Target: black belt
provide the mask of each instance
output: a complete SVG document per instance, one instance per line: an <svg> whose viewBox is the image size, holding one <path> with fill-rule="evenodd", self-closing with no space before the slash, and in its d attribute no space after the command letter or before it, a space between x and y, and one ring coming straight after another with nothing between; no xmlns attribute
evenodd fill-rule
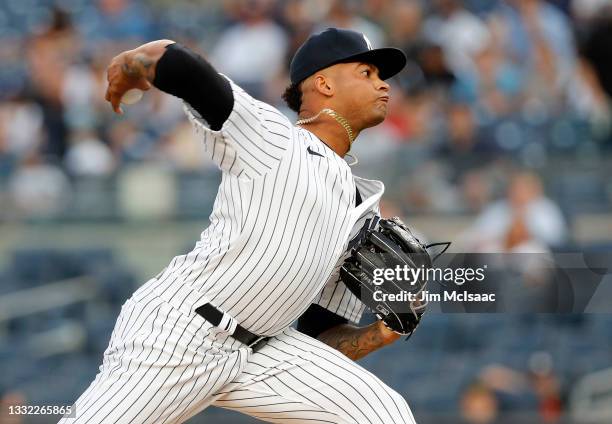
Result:
<svg viewBox="0 0 612 424"><path fill-rule="evenodd" d="M268 337L255 334L249 331L240 325L238 324L232 335L233 338L241 342L249 347L252 347L255 352L259 346L255 346L268 339ZM198 315L202 316L205 320L218 327L222 320L224 314L210 303L206 303L195 310Z"/></svg>

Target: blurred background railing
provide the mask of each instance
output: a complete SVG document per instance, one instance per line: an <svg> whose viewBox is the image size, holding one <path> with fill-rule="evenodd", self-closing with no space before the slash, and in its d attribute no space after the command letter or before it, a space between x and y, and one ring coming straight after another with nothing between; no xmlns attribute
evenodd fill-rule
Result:
<svg viewBox="0 0 612 424"><path fill-rule="evenodd" d="M211 210L220 177L185 120L179 100L153 90L118 117L104 100L105 69L113 55L155 38L172 38L196 49L246 90L295 118L279 98L288 82L287 66L294 51L308 35L330 25L363 31L375 46L392 45L403 48L409 59L406 69L392 81L390 110L386 122L361 134L353 150L359 161L353 173L385 182L384 215L399 215L430 240L453 240L454 251L524 253L612 250L612 143L611 82L612 8L609 0L331 0L179 0L0 0L0 396L2 404L70 404L94 377L121 305L133 290L195 244ZM430 314L409 343L397 343L360 361L406 397L419 423L570 422L611 423L609 373L612 362L612 316L601 314ZM250 418L211 408L192 422L254 422ZM610 297L612 279L607 274L593 297L605 303Z"/></svg>

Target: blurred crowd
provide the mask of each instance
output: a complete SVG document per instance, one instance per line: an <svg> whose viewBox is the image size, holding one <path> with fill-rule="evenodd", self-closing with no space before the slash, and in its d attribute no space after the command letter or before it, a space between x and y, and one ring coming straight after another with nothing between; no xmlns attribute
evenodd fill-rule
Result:
<svg viewBox="0 0 612 424"><path fill-rule="evenodd" d="M609 46L612 8L607 0L434 0L226 0L215 2L149 0L46 0L4 1L0 4L0 201L11 206L13 216L51 215L67 205L75 180L113 177L131 163L151 163L179 172L191 172L210 167L182 114L180 101L153 89L139 103L125 108L125 116L114 116L104 98L107 64L114 55L155 38L172 38L195 49L253 95L272 104L293 117L279 97L288 83L287 68L294 51L309 35L330 26L351 28L365 33L374 46L392 45L402 48L410 60L404 71L392 81L392 101L386 122L364 133L354 149L363 166L356 172L394 182L395 200L410 212L478 213L501 193L494 182L508 179L507 161L538 171L555 155L587 154L596 157L609 148L611 123Z"/></svg>
<svg viewBox="0 0 612 424"><path fill-rule="evenodd" d="M382 206L384 216L422 213L465 214L477 217L452 244L463 251L529 253L534 260L548 260L557 247L571 243L572 214L583 212L611 212L612 190L608 159L612 159L612 0L0 0L0 223L8 219L59 217L77 209L76 196L90 218L115 216L106 210L118 205L133 216L148 216L144 209L172 216L171 201L200 219L210 213L210 204L188 199L215 196L216 185L198 177L213 170L183 113L180 100L151 89L138 104L124 107L125 115L115 115L104 99L107 66L114 55L156 38L172 38L198 51L243 88L295 119L280 97L289 82L287 71L292 54L309 35L331 26L361 30L375 47L390 45L401 48L409 59L405 70L392 81L389 115L384 123L361 134L352 152L359 160L355 174L384 180L387 190ZM479 424L498 422L501 415L521 404L536 410L541 422L557 422L567 409L568 371L579 375L610 365L610 322L598 319L604 315L589 315L594 329L589 336L584 327L559 329L558 322L527 321L513 334L517 322L508 315L503 328L492 318L481 319L471 333L462 329L463 317L434 314L410 345L416 349L405 369L413 374L397 375L394 386L405 385L418 411L435 410L446 403L439 379L462 378L447 390L457 402L464 423ZM103 319L94 314L88 322L105 327L87 330L95 344L82 357L82 370L94 371L114 320L113 313ZM66 378L55 378L55 372L15 379L33 382L29 389L50 392L42 382L72 383L75 363L66 360ZM530 294L541 287L542 276L532 272L543 266L527 259L516 267ZM447 349L474 340L477 348L447 355ZM13 280L19 290L24 278L0 274L0 287ZM130 287L114 274L100 286ZM78 394L86 379L56 392ZM381 367L397 363L374 356L370 365ZM9 392L3 402L8 405L24 401ZM37 268L28 256L21 267L25 272ZM510 355L518 356L512 368L502 360ZM6 361L5 370L20 369ZM182 180L177 188L168 177ZM1 343L7 350L16 343ZM124 293L113 302L117 308ZM395 377L396 367L385 375ZM436 362L438 352L445 360Z"/></svg>
<svg viewBox="0 0 612 424"><path fill-rule="evenodd" d="M469 424L485 424L498 422L524 422L537 421L545 423L551 423L560 422L567 400L559 377L554 370L553 361L549 353L541 351L536 351L529 357L527 371L520 371L498 364L492 364L483 368L473 380L464 387L459 401L462 423ZM533 417L518 413L506 415L510 411L522 411L526 409L537 411L538 420ZM530 405L530 408L516 408L516 404Z"/></svg>

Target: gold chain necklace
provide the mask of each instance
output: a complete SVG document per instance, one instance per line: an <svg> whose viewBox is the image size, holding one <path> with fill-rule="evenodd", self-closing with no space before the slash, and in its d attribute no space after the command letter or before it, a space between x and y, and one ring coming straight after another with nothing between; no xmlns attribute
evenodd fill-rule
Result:
<svg viewBox="0 0 612 424"><path fill-rule="evenodd" d="M335 111L329 108L324 108L315 115L313 117L301 119L296 121L296 125L301 125L310 123L314 121L323 113L324 113L332 117L346 130L349 140L349 146L354 142L354 136L353 131L348 121L343 117Z"/></svg>

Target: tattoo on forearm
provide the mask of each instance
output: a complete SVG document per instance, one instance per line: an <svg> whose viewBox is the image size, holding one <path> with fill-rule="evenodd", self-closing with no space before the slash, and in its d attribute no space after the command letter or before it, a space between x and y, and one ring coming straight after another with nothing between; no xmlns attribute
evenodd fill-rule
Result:
<svg viewBox="0 0 612 424"><path fill-rule="evenodd" d="M133 56L131 60L127 60L123 64L121 69L124 74L129 77L135 79L145 78L151 82L153 78L153 60L146 55L142 53L138 53Z"/></svg>
<svg viewBox="0 0 612 424"><path fill-rule="evenodd" d="M360 359L375 350L383 346L384 342L378 330L373 326L362 327L362 328L345 324L337 326L326 331L319 335L318 339L339 351L348 357L354 360Z"/></svg>

